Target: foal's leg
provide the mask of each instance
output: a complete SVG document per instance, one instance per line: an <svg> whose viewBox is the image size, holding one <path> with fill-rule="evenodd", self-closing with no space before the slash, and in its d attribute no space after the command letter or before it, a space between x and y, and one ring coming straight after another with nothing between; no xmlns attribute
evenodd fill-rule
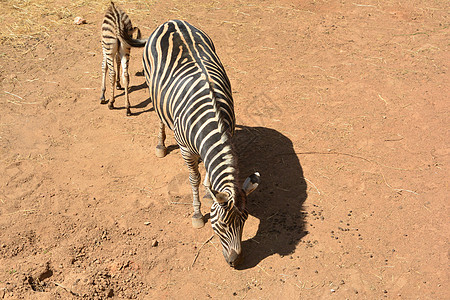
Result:
<svg viewBox="0 0 450 300"><path fill-rule="evenodd" d="M109 72L110 81L111 87L111 94L112 92L111 98L108 104L108 108L110 109L114 109L115 95L115 91L116 75L114 63L116 55L118 55L115 50L111 55L108 55L107 61Z"/></svg>
<svg viewBox="0 0 450 300"><path fill-rule="evenodd" d="M107 55L103 49L102 71L102 81L101 92L100 103L102 104L106 104L107 102L105 98L106 84L107 68L108 70L107 61Z"/></svg>
<svg viewBox="0 0 450 300"><path fill-rule="evenodd" d="M116 89L121 91L122 87L120 83L120 74L121 76L120 69L121 63L120 56L118 55L116 55L115 60L115 64L117 67L116 76L115 81L116 79Z"/></svg>
<svg viewBox="0 0 450 300"><path fill-rule="evenodd" d="M128 69L130 53L130 48L121 48L120 51L122 70L122 79L124 86L125 90L126 106L126 115L128 116L132 115L131 114L128 90L129 92L129 76Z"/></svg>

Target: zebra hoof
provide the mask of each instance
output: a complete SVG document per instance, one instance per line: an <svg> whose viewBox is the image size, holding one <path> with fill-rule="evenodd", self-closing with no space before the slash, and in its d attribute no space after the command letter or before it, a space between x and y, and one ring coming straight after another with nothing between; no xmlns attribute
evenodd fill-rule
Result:
<svg viewBox="0 0 450 300"><path fill-rule="evenodd" d="M213 202L213 200L210 194L208 193L204 195L202 199L202 203L207 206L209 207L212 206Z"/></svg>
<svg viewBox="0 0 450 300"><path fill-rule="evenodd" d="M100 104L107 104L108 102L109 101L104 98L106 97L101 97L100 100Z"/></svg>
<svg viewBox="0 0 450 300"><path fill-rule="evenodd" d="M108 104L108 108L111 110L115 109L114 108L114 103L110 102Z"/></svg>
<svg viewBox="0 0 450 300"><path fill-rule="evenodd" d="M131 112L130 108L127 108L126 114L127 116L131 116L132 115Z"/></svg>
<svg viewBox="0 0 450 300"><path fill-rule="evenodd" d="M156 149L155 153L158 158L162 158L166 156L166 154L167 148L164 146L159 145L155 147L157 148Z"/></svg>
<svg viewBox="0 0 450 300"><path fill-rule="evenodd" d="M119 84L117 84L116 87L117 90L123 90L124 88Z"/></svg>
<svg viewBox="0 0 450 300"><path fill-rule="evenodd" d="M202 217L201 213L199 218L197 218L193 216L192 219L192 224L193 228L199 229L200 228L204 227L205 223L203 219L203 215Z"/></svg>

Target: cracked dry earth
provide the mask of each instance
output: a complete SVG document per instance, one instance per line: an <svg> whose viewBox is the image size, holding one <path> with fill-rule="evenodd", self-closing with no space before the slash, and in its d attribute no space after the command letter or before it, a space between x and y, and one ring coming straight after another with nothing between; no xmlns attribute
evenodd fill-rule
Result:
<svg viewBox="0 0 450 300"><path fill-rule="evenodd" d="M263 184L248 199L249 218L244 229L245 262L236 270L228 267L221 253L220 246L208 222L203 229L192 229L190 217L192 211L188 172L176 147L162 160L154 156L158 123L142 77L134 74L142 69L140 48L131 50L131 118L125 115L123 91L118 93L117 109L111 111L99 104L101 75L100 25L108 1L6 1L1 1L0 100L0 299L233 299L449 299L449 200L448 174L449 154L449 1L236 1L117 1L146 36L167 19L184 19L204 30L211 36L232 83L238 127L235 140L242 177L259 170ZM72 25L74 17L84 17L88 24ZM176 144L169 131L167 145Z"/></svg>

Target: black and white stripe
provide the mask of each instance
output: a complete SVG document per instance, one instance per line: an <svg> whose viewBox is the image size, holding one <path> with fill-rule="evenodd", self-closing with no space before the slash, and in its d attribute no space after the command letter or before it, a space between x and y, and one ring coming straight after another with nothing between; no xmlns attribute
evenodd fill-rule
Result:
<svg viewBox="0 0 450 300"><path fill-rule="evenodd" d="M124 85L126 101L126 107L127 115L131 115L129 98L128 94L129 78L128 69L130 54L130 49L132 46L122 41L119 33L122 32L130 36L135 32L137 32L137 38L140 39L140 31L137 27L133 27L130 19L127 14L118 7L116 7L112 1L105 14L102 25L102 47L103 51L102 72L102 92L100 100L102 105L108 103L108 107L112 109L114 108L115 96L115 87L118 89L122 89L120 82L120 67L122 67L122 80ZM112 96L109 102L105 99L106 83L106 77L107 69L109 69L109 75L111 86Z"/></svg>
<svg viewBox="0 0 450 300"><path fill-rule="evenodd" d="M223 253L229 265L235 265L240 257L242 230L248 215L245 208L247 192L237 186L238 178L235 156L230 139L235 129L235 115L230 83L223 66L215 51L213 43L206 33L184 21L171 20L158 27L149 38L144 51L143 58L144 72L155 109L161 121L156 152L157 156L162 157L166 155L165 138L165 126L173 130L183 158L188 166L190 183L192 188L194 213L192 219L194 227L199 228L204 225L199 196L200 174L198 168L199 159L203 160L206 170L205 185L214 201L211 208L211 224L223 247ZM127 38L128 44L140 44L137 40Z"/></svg>

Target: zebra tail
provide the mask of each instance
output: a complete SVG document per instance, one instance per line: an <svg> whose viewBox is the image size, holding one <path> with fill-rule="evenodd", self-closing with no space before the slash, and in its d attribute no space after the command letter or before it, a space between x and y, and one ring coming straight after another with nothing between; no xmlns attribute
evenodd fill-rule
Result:
<svg viewBox="0 0 450 300"><path fill-rule="evenodd" d="M111 1L110 6L111 10L115 13L117 17L116 20L116 25L118 37L121 43L122 43L129 46L130 47L143 47L147 44L147 39L141 39L141 33L139 28L135 27L138 33L137 35L138 39L133 39L125 29L123 24L120 19L119 14L115 6L114 2Z"/></svg>
<svg viewBox="0 0 450 300"><path fill-rule="evenodd" d="M120 40L123 44L127 45L130 47L136 47L138 48L143 47L146 45L147 41L147 39L143 39L137 38L139 39L133 39L132 36L130 36L123 26L119 26L118 31L119 35L118 36ZM140 31L138 28L138 37L140 37Z"/></svg>

